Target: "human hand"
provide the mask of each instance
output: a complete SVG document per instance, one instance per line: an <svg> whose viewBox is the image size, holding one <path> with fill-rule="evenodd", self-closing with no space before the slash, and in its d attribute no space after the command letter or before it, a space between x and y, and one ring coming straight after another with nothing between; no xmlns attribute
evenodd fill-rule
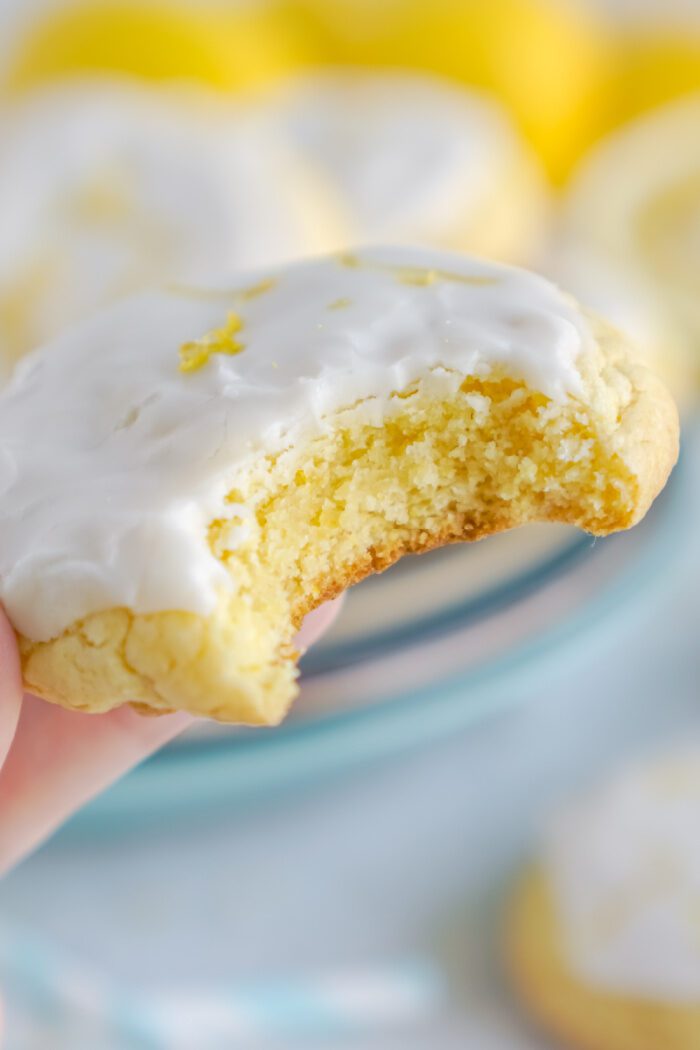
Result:
<svg viewBox="0 0 700 1050"><path fill-rule="evenodd" d="M155 717L145 717L126 706L101 715L72 712L22 692L19 658L14 633L5 615L0 608L0 875L34 848L77 809L134 766L194 722L191 716L183 712ZM340 607L340 599L323 606L306 618L297 640L299 648L307 648L331 625Z"/></svg>

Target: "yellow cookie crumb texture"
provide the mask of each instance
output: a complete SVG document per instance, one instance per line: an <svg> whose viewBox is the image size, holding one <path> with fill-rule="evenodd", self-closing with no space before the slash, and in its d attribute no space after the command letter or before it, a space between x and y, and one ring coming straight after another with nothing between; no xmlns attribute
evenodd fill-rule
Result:
<svg viewBox="0 0 700 1050"><path fill-rule="evenodd" d="M236 334L241 331L244 325L241 316L234 312L230 312L224 325L206 334L198 339L184 343L180 349L180 359L179 370L186 373L197 371L204 367L209 361L213 354L219 354L233 356L242 352L245 348L245 344L236 339Z"/></svg>

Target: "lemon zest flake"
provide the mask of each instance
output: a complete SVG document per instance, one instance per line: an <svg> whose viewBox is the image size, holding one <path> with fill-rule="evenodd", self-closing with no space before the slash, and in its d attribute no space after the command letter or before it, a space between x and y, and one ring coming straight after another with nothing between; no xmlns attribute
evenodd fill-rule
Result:
<svg viewBox="0 0 700 1050"><path fill-rule="evenodd" d="M398 280L404 284L419 287L430 287L439 281L452 282L475 286L488 286L498 283L498 278L485 275L463 275L440 269L426 269L414 267L394 267Z"/></svg>
<svg viewBox="0 0 700 1050"><path fill-rule="evenodd" d="M459 283L474 286L488 286L498 284L501 278L484 274L461 274L437 268L426 268L418 266L409 266L384 263L370 259L366 260L352 253L345 253L336 256L338 263L345 268L354 269L366 269L394 274L399 282L407 285L419 287L430 287L439 281Z"/></svg>
<svg viewBox="0 0 700 1050"><path fill-rule="evenodd" d="M263 294L273 289L277 283L276 278L270 278L261 281L257 284L249 288L243 290L238 293L243 300L248 301L258 297Z"/></svg>
<svg viewBox="0 0 700 1050"><path fill-rule="evenodd" d="M222 327L215 329L198 339L184 343L180 348L180 358L179 371L186 373L197 371L206 365L213 354L235 355L245 350L245 344L234 337L243 327L243 319L236 313L231 311L228 315L226 322Z"/></svg>
<svg viewBox="0 0 700 1050"><path fill-rule="evenodd" d="M406 268L399 272L398 279L401 283L412 286L423 287L428 287L434 284L438 279L438 275L437 271L433 269L427 270Z"/></svg>

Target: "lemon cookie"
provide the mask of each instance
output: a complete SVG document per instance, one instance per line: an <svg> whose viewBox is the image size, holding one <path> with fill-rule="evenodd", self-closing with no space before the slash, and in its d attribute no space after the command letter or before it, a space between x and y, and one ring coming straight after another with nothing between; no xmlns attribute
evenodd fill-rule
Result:
<svg viewBox="0 0 700 1050"><path fill-rule="evenodd" d="M300 160L247 119L242 112L203 90L161 90L134 82L95 80L78 81L3 107L0 116L0 368L72 323L116 298L163 279L204 280L208 274L272 264L328 249L338 240L331 216L319 221L325 194Z"/></svg>
<svg viewBox="0 0 700 1050"><path fill-rule="evenodd" d="M608 254L572 242L558 246L548 257L543 271L576 297L579 302L611 323L635 344L645 363L665 380L681 407L687 407L693 400L695 365L681 327L655 283L638 269L613 261Z"/></svg>
<svg viewBox="0 0 700 1050"><path fill-rule="evenodd" d="M580 310L554 286L531 273L463 256L419 249L377 248L260 273L230 288L205 292L186 288L147 294L117 305L22 361L0 398L0 597L19 635L26 688L70 707L99 712L131 700L156 710L182 708L229 722L274 723L282 717L296 692L295 630L308 610L403 555L459 540L471 540L536 519L571 523L600 535L635 524L663 485L677 454L677 415L665 387L632 356L621 337Z"/></svg>
<svg viewBox="0 0 700 1050"><path fill-rule="evenodd" d="M653 111L604 140L583 163L573 182L565 203L565 223L571 238L604 254L631 271L640 270L642 277L658 288L696 353L700 344L700 95L695 95Z"/></svg>
<svg viewBox="0 0 700 1050"><path fill-rule="evenodd" d="M509 261L528 262L539 243L545 223L547 199L542 171L501 107L486 96L431 76L396 72L347 71L321 73L282 83L262 105L262 116L272 122L277 137L285 139L326 176L355 243L415 243L474 252Z"/></svg>
<svg viewBox="0 0 700 1050"><path fill-rule="evenodd" d="M700 854L697 830L700 823L700 750L693 748L623 771L608 783L563 810L547 830L539 865L523 878L515 897L509 931L510 962L525 1005L569 1046L590 1050L695 1050L700 1044L700 940L697 932L700 895Z"/></svg>

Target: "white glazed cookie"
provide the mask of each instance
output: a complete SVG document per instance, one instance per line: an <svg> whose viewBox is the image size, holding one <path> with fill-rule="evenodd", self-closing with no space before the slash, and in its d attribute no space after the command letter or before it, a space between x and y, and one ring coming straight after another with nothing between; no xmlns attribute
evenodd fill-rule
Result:
<svg viewBox="0 0 700 1050"><path fill-rule="evenodd" d="M325 209L323 188L295 154L276 142L241 111L202 90L162 90L126 81L87 80L67 84L6 105L0 112L0 372L22 353L51 338L67 325L122 296L163 280L204 281L210 275L281 262L332 248L340 235L333 216Z"/></svg>
<svg viewBox="0 0 700 1050"><path fill-rule="evenodd" d="M20 637L25 680L29 690L66 705L99 712L130 700L160 711L179 707L227 721L270 723L280 720L296 691L296 655L289 645L303 616L323 601L407 553L481 536L533 520L566 521L601 535L636 523L664 483L677 454L677 414L664 386L630 354L621 337L585 314L553 285L533 274L463 256L418 249L378 248L261 273L221 291L174 290L145 295L111 308L20 363L0 402L0 596Z"/></svg>
<svg viewBox="0 0 700 1050"><path fill-rule="evenodd" d="M584 161L573 182L565 203L564 222L572 239L610 257L615 264L641 271L642 278L661 291L695 351L700 344L700 94L654 110L604 140Z"/></svg>
<svg viewBox="0 0 700 1050"><path fill-rule="evenodd" d="M429 76L407 73L346 71L321 73L282 83L261 105L261 116L272 123L278 138L283 138L326 175L356 243L408 243L470 251L513 262L529 262L542 235L546 209L544 178L536 161L499 105L487 97Z"/></svg>
<svg viewBox="0 0 700 1050"><path fill-rule="evenodd" d="M693 392L696 367L680 325L655 283L637 268L624 266L599 250L592 250L575 242L560 244L549 253L542 271L574 295L581 304L609 322L634 343L646 364L665 380L681 407L687 406Z"/></svg>
<svg viewBox="0 0 700 1050"><path fill-rule="evenodd" d="M693 1050L700 1044L700 939L697 934L700 903L700 749L689 747L678 753L622 771L613 780L562 810L547 830L538 866L523 879L516 896L509 936L511 962L526 1005L569 1045L591 1050Z"/></svg>

